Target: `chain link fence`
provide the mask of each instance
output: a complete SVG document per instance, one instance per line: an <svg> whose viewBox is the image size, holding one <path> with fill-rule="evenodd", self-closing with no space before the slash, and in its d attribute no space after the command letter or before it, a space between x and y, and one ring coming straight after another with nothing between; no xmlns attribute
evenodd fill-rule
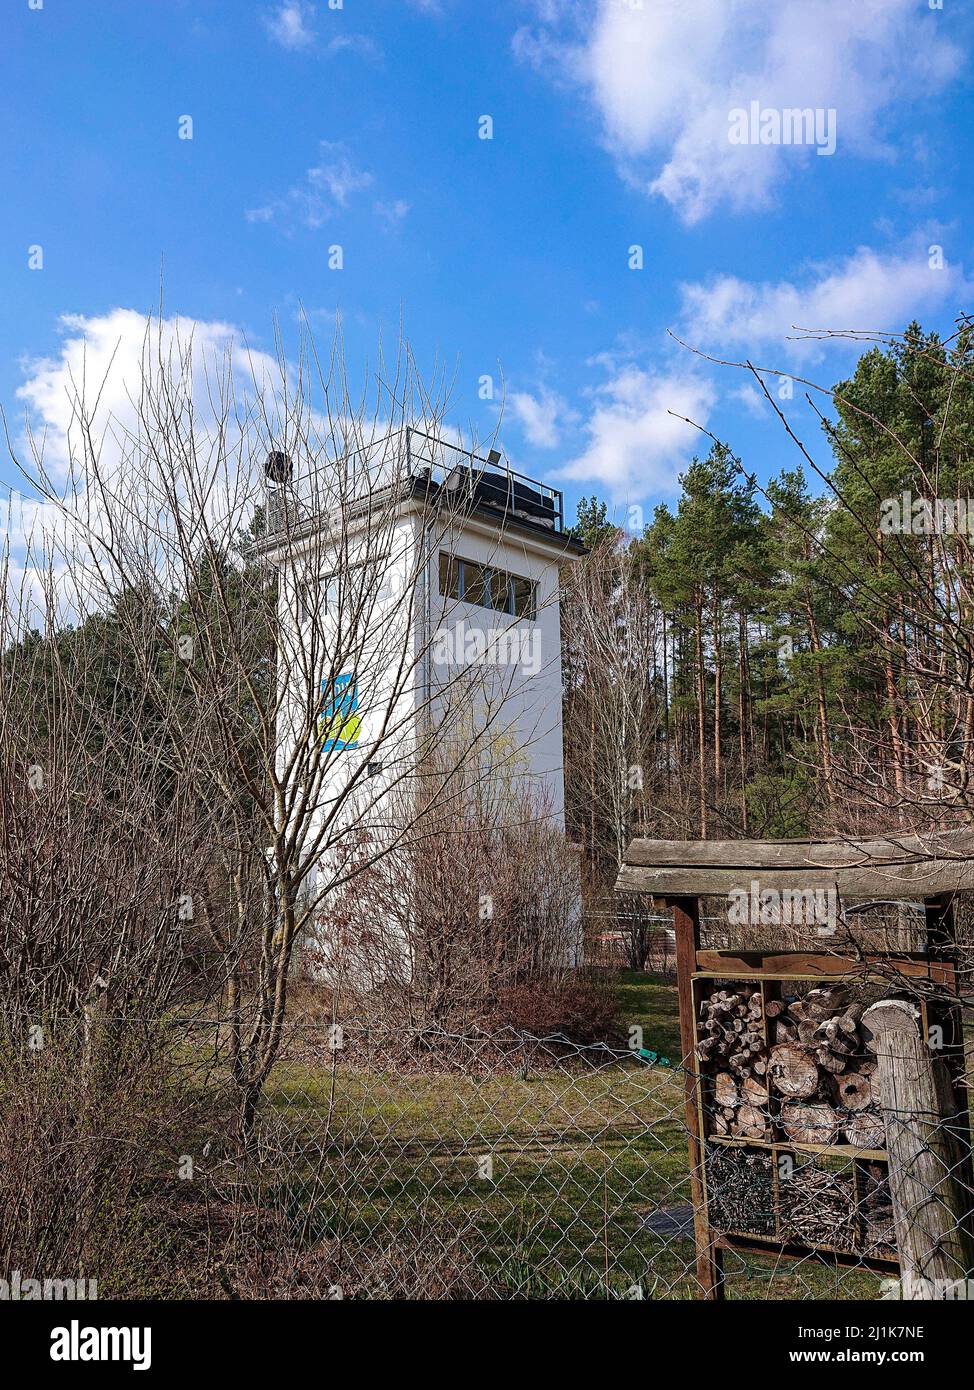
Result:
<svg viewBox="0 0 974 1390"><path fill-rule="evenodd" d="M210 1209L232 1213L233 1256L226 1259L226 1291L239 1297L695 1299L705 1295L693 1229L705 1199L712 1234L721 1247L721 1294L728 1299L868 1299L898 1297L897 1219L934 1231L923 1203L942 1201L939 1192L916 1193L912 1212L895 1214L887 1155L826 1152L815 1144L768 1150L740 1140L704 1141L696 1174L691 1171L684 1067L648 1049L576 1045L559 1037L390 1030L349 1022L293 1028L267 1086L250 1152L203 1159L198 1175ZM974 1275L963 1263L964 1241L934 1266L956 1286ZM936 1121L926 1136L926 1152L946 1155ZM971 1212L954 1209L950 1218L966 1231ZM961 1297L955 1289L912 1296Z"/></svg>
<svg viewBox="0 0 974 1390"><path fill-rule="evenodd" d="M212 1296L245 1299L698 1299L714 1292L732 1300L968 1298L974 1276L969 1126L966 1115L945 1119L908 1096L900 1109L876 1102L867 1110L835 1112L830 1125L871 1125L852 1146L836 1135L799 1134L775 1097L734 1102L715 1087L679 1061L647 1046L587 1045L510 1030L485 1033L379 1026L348 1018L291 1024L243 1141L227 1020L193 1018L148 1025L103 1018L95 1035L9 1052L1 1078L0 1242L8 1271L98 1279L100 1298ZM794 1132L779 1143L782 1122Z"/></svg>

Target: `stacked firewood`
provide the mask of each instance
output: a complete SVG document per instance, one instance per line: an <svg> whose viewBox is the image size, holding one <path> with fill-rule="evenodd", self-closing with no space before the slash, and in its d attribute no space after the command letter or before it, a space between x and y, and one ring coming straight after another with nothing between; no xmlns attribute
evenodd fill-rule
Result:
<svg viewBox="0 0 974 1390"><path fill-rule="evenodd" d="M781 1097L780 1124L787 1136L795 1143L835 1144L843 1138L861 1149L884 1147L883 1121L873 1102L872 1079L876 1064L866 1051L859 1027L865 1005L851 1001L846 986L838 984L812 989L803 998L790 1002L768 1001L767 1011L773 1042L768 1055L768 1078L774 1092Z"/></svg>
<svg viewBox="0 0 974 1390"><path fill-rule="evenodd" d="M732 988L717 989L702 1001L697 1056L716 1069L711 1094L711 1132L717 1135L763 1139L771 1137L768 1109L769 1096L766 1077L768 1067L763 1005L759 989L744 982Z"/></svg>
<svg viewBox="0 0 974 1390"><path fill-rule="evenodd" d="M791 1003L773 999L763 1002L759 987L745 982L714 989L701 1000L697 1053L712 1078L708 1088L709 1134L748 1139L772 1139L771 1103L782 1132L794 1143L833 1145L845 1141L863 1150L885 1148L884 1123L875 1103L872 1084L876 1065L863 1040L860 1025L865 1006L853 1000L846 985L838 983L815 988Z"/></svg>

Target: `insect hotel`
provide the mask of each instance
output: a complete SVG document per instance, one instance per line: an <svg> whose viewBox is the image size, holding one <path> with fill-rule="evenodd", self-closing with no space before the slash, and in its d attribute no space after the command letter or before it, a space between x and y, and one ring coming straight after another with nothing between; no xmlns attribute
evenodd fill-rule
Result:
<svg viewBox="0 0 974 1390"><path fill-rule="evenodd" d="M724 1253L738 1251L867 1268L900 1279L903 1298L951 1298L974 1277L974 1199L954 909L956 893L974 888L974 834L966 832L870 841L671 842L635 839L616 883L620 891L650 895L671 909L674 922L698 1284L703 1298L724 1297ZM895 909L900 925L894 938L854 926L876 908ZM703 940L701 905L713 900L721 938L718 949ZM799 927L784 906L834 903L832 917L805 914ZM732 908L743 901L761 908L740 932ZM910 904L921 929L917 942L903 941ZM749 938L728 947L733 934Z"/></svg>

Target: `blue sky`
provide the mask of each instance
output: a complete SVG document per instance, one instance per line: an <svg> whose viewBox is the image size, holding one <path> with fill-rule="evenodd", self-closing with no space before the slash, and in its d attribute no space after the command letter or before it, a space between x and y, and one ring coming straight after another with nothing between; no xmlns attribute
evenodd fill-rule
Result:
<svg viewBox="0 0 974 1390"><path fill-rule="evenodd" d="M157 303L163 261L166 311L269 350L275 312L291 345L301 303L326 344L340 310L352 367L374 358L378 333L395 340L401 311L420 366L456 374L449 418L485 433L495 427L503 377L507 394L500 438L515 465L577 495L596 490L620 508L672 496L678 471L703 442L669 413L688 414L726 439L762 477L794 459L779 429L740 373L713 369L673 343L667 328L719 356L744 357L831 384L855 361L850 347L786 341L792 326L899 331L912 316L945 331L973 303L971 17L960 0L719 0L331 0L67 0L5 1L2 53L3 199L0 203L0 399L16 435L27 407L37 427L60 428L57 401L82 338L104 352ZM732 145L728 114L755 101L762 111L804 106L835 113L835 154L800 145ZM328 269L329 246L343 247L343 269ZM796 391L795 411L806 437L815 438ZM493 402L478 390L484 374L496 381ZM29 269L30 247L42 248L43 268ZM642 247L642 269L630 269L630 247ZM179 139L180 118L189 115L193 139ZM5 459L0 480L18 482Z"/></svg>

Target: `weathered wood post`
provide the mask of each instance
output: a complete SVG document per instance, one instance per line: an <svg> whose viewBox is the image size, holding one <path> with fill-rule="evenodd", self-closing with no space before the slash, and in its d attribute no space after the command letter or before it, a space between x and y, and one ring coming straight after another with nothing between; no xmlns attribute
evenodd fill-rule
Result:
<svg viewBox="0 0 974 1390"><path fill-rule="evenodd" d="M99 975L91 982L84 1006L83 1021L83 1069L89 1084L93 1084L99 1056L105 1048L106 1026L106 1019L108 1008L108 983Z"/></svg>
<svg viewBox="0 0 974 1390"><path fill-rule="evenodd" d="M908 1299L944 1299L957 1281L974 1277L974 1251L968 1230L971 1195L963 1180L965 1157L969 1155L969 1135L962 1135L946 1096L951 1084L942 1059L936 1057L919 1028L920 1010L910 1000L887 998L876 1003L863 1013L862 1030L867 1046L876 1054L879 1098L884 1117L889 1161L889 1178L902 1280L902 1297Z"/></svg>
<svg viewBox="0 0 974 1390"><path fill-rule="evenodd" d="M699 899L695 897L680 897L667 900L672 909L676 944L681 1047L685 1081L685 1114L689 1140L691 1195L693 1210L697 1278L703 1298L711 1300L723 1299L724 1293L722 1253L716 1245L707 1217L704 1188L704 1151L699 1122L697 1061L695 1053L694 1024L693 975L696 969L696 954L700 945L699 922Z"/></svg>

